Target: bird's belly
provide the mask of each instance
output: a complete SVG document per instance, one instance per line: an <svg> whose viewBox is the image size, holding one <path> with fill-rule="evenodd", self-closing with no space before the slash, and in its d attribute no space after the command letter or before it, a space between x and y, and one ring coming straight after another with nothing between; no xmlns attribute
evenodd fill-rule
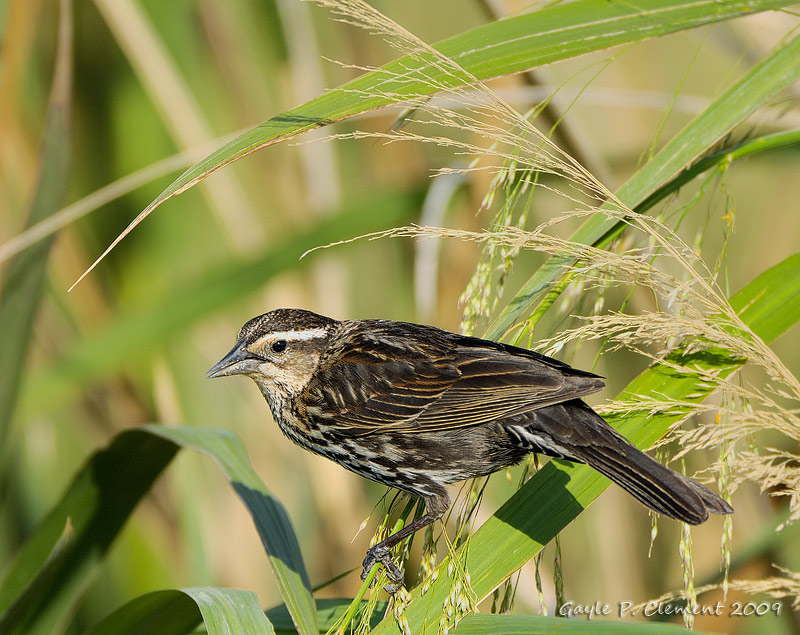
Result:
<svg viewBox="0 0 800 635"><path fill-rule="evenodd" d="M349 470L371 480L390 486L410 491L425 496L444 485L491 473L516 463L527 455L527 451L514 444L502 428L490 429L486 426L437 432L392 434L385 432L353 437L325 433L320 430L311 443L300 443L310 450L334 461Z"/></svg>

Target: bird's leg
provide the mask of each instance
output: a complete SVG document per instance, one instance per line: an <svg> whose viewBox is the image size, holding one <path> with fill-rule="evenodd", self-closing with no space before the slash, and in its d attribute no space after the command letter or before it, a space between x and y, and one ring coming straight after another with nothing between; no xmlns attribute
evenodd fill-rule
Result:
<svg viewBox="0 0 800 635"><path fill-rule="evenodd" d="M390 549L419 530L429 525L442 516L435 516L427 512L425 514L400 530L367 550L363 563L362 580L366 579L370 571L377 561L384 565L388 578L395 584L387 584L384 589L391 594L399 590L404 577L401 570L391 559Z"/></svg>
<svg viewBox="0 0 800 635"><path fill-rule="evenodd" d="M388 593L393 594L401 588L403 579L403 571L392 561L389 550L419 530L426 527L442 517L449 506L449 499L444 488L438 494L425 497L426 513L422 516L367 550L360 579L365 580L373 566L378 562L384 566L387 576L394 584L387 584L384 588Z"/></svg>

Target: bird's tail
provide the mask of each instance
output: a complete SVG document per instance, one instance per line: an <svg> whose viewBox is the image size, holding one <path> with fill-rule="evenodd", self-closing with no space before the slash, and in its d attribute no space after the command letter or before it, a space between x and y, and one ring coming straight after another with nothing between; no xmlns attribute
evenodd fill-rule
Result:
<svg viewBox="0 0 800 635"><path fill-rule="evenodd" d="M610 426L581 399L568 402L536 410L535 422L517 428L518 434L531 450L577 462L585 463L616 483L647 507L669 517L695 525L706 521L710 513L729 514L734 511L729 504L705 486L659 463L639 450Z"/></svg>

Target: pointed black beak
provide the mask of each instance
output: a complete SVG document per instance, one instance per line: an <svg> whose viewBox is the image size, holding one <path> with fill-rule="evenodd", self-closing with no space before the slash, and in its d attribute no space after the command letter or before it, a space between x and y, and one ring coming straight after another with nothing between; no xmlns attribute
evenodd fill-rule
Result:
<svg viewBox="0 0 800 635"><path fill-rule="evenodd" d="M247 351L242 342L240 341L218 362L206 373L207 378L214 378L238 374L247 374L255 370L260 360Z"/></svg>

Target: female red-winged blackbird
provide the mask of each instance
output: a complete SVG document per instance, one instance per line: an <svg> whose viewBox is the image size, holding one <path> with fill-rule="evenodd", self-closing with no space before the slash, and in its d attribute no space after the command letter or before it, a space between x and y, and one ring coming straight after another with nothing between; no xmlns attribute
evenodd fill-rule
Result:
<svg viewBox="0 0 800 635"><path fill-rule="evenodd" d="M210 378L245 373L257 383L283 433L294 442L366 478L425 498L426 514L367 551L362 579L377 561L383 563L391 580L401 582L401 571L390 559L388 549L442 516L451 503L444 485L513 466L531 451L590 465L654 511L691 524L702 523L710 513L730 514L733 508L708 488L656 462L627 441L579 398L603 388L602 378L556 360L522 348L452 333L430 326L384 320L337 321L302 309L277 309L248 321L239 332L235 347L207 373Z"/></svg>

